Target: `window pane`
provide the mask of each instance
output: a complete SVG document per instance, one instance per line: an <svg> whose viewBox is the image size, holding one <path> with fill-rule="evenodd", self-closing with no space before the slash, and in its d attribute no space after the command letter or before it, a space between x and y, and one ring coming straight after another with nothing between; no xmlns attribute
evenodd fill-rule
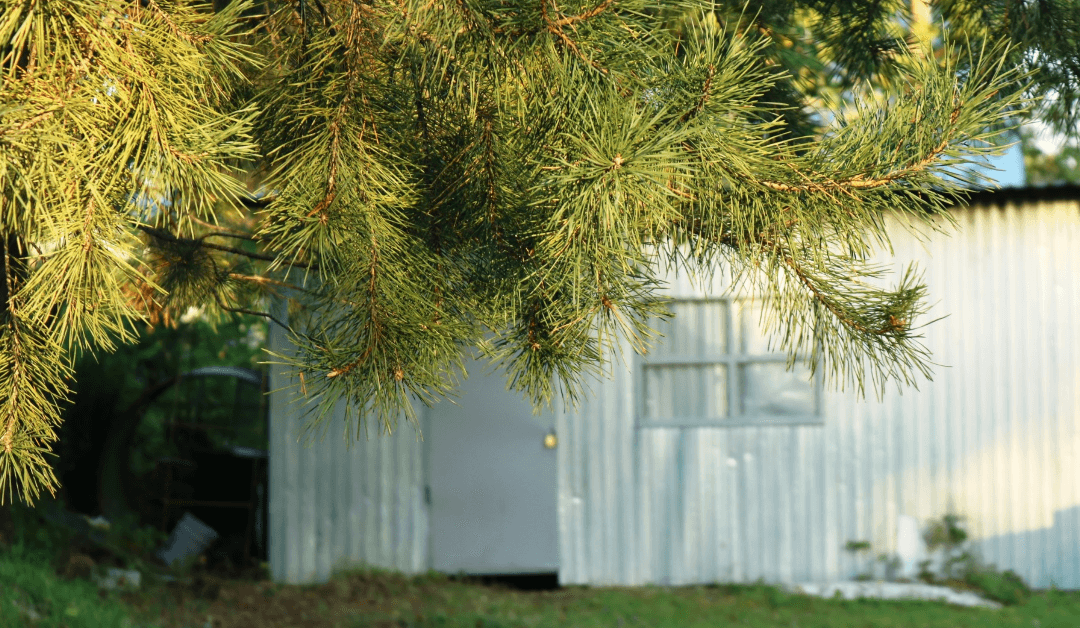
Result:
<svg viewBox="0 0 1080 628"><path fill-rule="evenodd" d="M698 419L726 417L728 413L726 365L666 366L652 365L645 368L645 418L661 423L668 419Z"/></svg>
<svg viewBox="0 0 1080 628"><path fill-rule="evenodd" d="M808 368L797 363L790 372L782 362L745 364L739 367L739 381L742 400L742 415L750 417L779 417L806 416L815 414L814 389Z"/></svg>
<svg viewBox="0 0 1080 628"><path fill-rule="evenodd" d="M761 318L764 309L761 301L742 300L735 303L735 317L733 326L736 336L736 343L737 350L745 354L755 355L775 353L777 347L769 348L769 337L763 330L763 323L768 324L770 320Z"/></svg>
<svg viewBox="0 0 1080 628"><path fill-rule="evenodd" d="M657 323L656 328L665 337L659 338L650 356L665 357L679 356L688 357L721 356L727 352L726 331L727 305L720 301L685 301L672 304L670 308L674 314L673 318Z"/></svg>

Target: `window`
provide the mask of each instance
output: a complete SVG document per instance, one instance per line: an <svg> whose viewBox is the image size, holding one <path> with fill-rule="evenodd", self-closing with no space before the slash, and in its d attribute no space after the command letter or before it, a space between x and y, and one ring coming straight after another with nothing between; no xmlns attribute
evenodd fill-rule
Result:
<svg viewBox="0 0 1080 628"><path fill-rule="evenodd" d="M820 390L803 364L796 364L790 372L786 367L787 354L769 350L767 337L760 329L760 302L742 299L679 300L672 305L673 318L655 325L664 336L640 363L640 424L644 426L707 426L810 423L821 423L819 408Z"/></svg>

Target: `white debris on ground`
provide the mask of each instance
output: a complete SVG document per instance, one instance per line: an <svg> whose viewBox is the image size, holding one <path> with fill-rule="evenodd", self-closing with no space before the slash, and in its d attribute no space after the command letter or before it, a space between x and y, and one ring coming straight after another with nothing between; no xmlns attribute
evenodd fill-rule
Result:
<svg viewBox="0 0 1080 628"><path fill-rule="evenodd" d="M18 612L32 622L38 622L42 620L41 614L30 604L25 604L14 598L11 603Z"/></svg>
<svg viewBox="0 0 1080 628"><path fill-rule="evenodd" d="M99 516L93 518L83 515L83 517L91 528L102 531L108 531L112 524L104 517L99 515Z"/></svg>
<svg viewBox="0 0 1080 628"><path fill-rule="evenodd" d="M95 575L94 579L99 588L111 590L120 589L131 590L138 589L141 584L141 572L134 570L127 570L116 568L110 568L102 575Z"/></svg>
<svg viewBox="0 0 1080 628"><path fill-rule="evenodd" d="M864 598L900 600L920 600L941 601L956 605L970 607L1001 608L1000 604L983 598L972 592L954 590L947 587L918 583L905 583L878 581L843 581L823 584L794 584L787 587L789 591L824 598L831 598L838 595L844 599L851 600Z"/></svg>

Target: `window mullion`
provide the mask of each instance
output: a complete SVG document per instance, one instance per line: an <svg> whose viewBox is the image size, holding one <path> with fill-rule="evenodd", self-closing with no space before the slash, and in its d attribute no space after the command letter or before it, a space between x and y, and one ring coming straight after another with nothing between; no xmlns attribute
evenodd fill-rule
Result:
<svg viewBox="0 0 1080 628"><path fill-rule="evenodd" d="M814 377L810 383L814 388L811 401L805 415L796 415L786 406L772 415L771 406L758 408L764 389L758 390L759 385L787 387L786 381L776 380L780 384L774 384L776 367L760 367L756 365L784 363L788 356L778 353L768 353L763 346L760 353L747 354L739 341L749 323L742 319L752 314L740 311L745 301L728 295L718 299L693 300L694 304L720 303L723 321L716 320L716 309L686 308L683 327L676 335L689 334L675 353L660 354L652 359L636 357L638 389L636 393L637 420L639 427L685 427L820 424L823 404L820 378ZM699 410L686 407L676 411L676 398L681 394L688 394L686 378L670 376L678 372L692 373L697 380L694 388L696 395L707 397L693 400ZM758 409L748 414L743 401L749 393L739 371L753 368L754 407ZM724 412L721 417L714 406L716 395L721 391L716 384L727 386ZM720 321L724 343L722 351L716 351L715 325ZM649 392L650 372L656 379L657 385L671 390ZM725 382L716 382L714 373L717 366L724 366ZM675 396L661 404L661 399L671 395ZM650 410L650 403L658 404L654 412ZM681 416L689 412L699 416Z"/></svg>

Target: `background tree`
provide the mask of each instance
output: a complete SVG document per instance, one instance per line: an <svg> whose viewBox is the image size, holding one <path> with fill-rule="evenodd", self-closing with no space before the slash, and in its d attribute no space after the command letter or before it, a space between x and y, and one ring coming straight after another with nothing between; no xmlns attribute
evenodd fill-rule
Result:
<svg viewBox="0 0 1080 628"><path fill-rule="evenodd" d="M207 366L233 366L260 370L267 327L264 320L253 316L241 316L212 325L192 310L176 321L140 331L136 342L119 346L113 353L85 353L74 361L69 403L63 410L52 467L61 484L59 492L66 507L76 512L112 515L103 508L100 467L112 431L133 430L131 455L118 465L142 486L150 485L156 460L179 453L167 435L168 422L186 420L176 413L177 403L186 413L195 404L230 414L235 412L235 383L228 378L213 378L197 386L192 382L178 382L176 378L197 368ZM237 425L235 430L216 430L208 433L216 446L240 445L265 449L265 426Z"/></svg>
<svg viewBox="0 0 1080 628"><path fill-rule="evenodd" d="M1069 184L1080 185L1080 148L1076 145L1075 138L1071 138L1054 150L1044 151L1040 146L1035 133L1029 130L1021 132L1026 179L1028 185L1039 186Z"/></svg>
<svg viewBox="0 0 1080 628"><path fill-rule="evenodd" d="M296 354L280 358L300 371L299 391L324 411L342 397L391 428L413 400L428 403L453 391L464 370L462 356L473 346L507 369L511 386L543 404L560 388L571 401L581 394L584 375L600 371L620 337L643 352L653 335L648 321L665 313L658 276L667 265L698 273L727 272L768 297L781 346L843 384L909 382L929 371L918 333L924 290L912 270L890 288L876 287L885 270L865 264L873 245L885 243L885 214L922 224L979 181L949 169L994 149L985 143L1027 110L1027 98L1052 89L1072 93L1073 3L987 3L974 21L959 1L941 5L947 35L935 54L912 54L900 35L911 8L904 2L650 2L646 0L544 0L220 2L216 8L178 0L8 0L0 18L0 253L0 491L30 499L56 485L46 462L75 355L130 341L132 321L201 305L217 313L268 313L268 298L289 297ZM1052 73L1029 82L1027 69L1056 61ZM849 104L837 111L821 96L830 88ZM1065 33L1049 48L1037 28ZM1041 20L1048 6L1068 20ZM325 425L318 412L308 426Z"/></svg>

